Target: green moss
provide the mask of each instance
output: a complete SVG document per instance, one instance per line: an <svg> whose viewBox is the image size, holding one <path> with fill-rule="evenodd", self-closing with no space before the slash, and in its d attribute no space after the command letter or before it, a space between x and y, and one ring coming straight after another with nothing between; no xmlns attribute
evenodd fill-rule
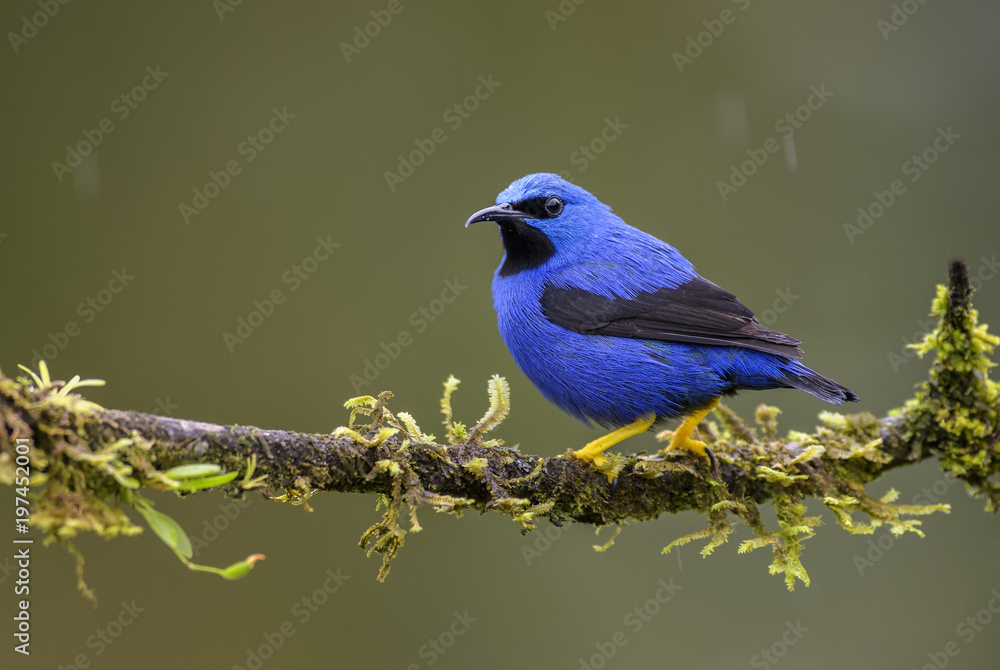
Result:
<svg viewBox="0 0 1000 670"><path fill-rule="evenodd" d="M485 478L484 470L488 465L488 461L486 458L479 457L468 460L463 466L465 469L476 474L478 477Z"/></svg>
<svg viewBox="0 0 1000 670"><path fill-rule="evenodd" d="M734 495L707 508L708 527L674 541L664 551L694 540L711 538L702 551L705 556L728 537L729 522L719 517L729 512L743 519L758 537L740 544L740 554L768 545L773 548L772 574L783 573L790 590L799 579L808 585L809 579L800 559L804 541L813 535L821 518L806 516L805 496L817 496L835 516L840 526L851 533L867 534L886 524L894 535L910 532L922 535L918 520L904 518L951 510L948 505L894 505L898 492L892 491L878 501L866 495L862 485L875 466L894 462L881 437L881 422L869 413L847 414L822 411L815 435L791 430L784 440L776 439L778 410L761 404L754 415L766 438L763 442L733 411L721 405L717 411L723 429L716 435L709 433L707 442L723 461L750 470L755 476L782 488L771 497L780 527L775 533L763 526L752 500ZM904 421L903 439L940 456L943 469L966 481L974 494L987 496L987 510L995 511L1000 505L1000 486L987 479L1000 470L999 431L1000 386L987 376L994 364L988 357L1000 341L977 322L977 311L971 308L967 281L953 267L952 290L939 285L931 313L940 319L938 327L914 347L921 356L936 350L935 364L916 396L893 414ZM668 468L661 463L635 468L644 477L658 476ZM825 476L815 478L805 464L822 458ZM868 521L855 520L854 512L861 512Z"/></svg>
<svg viewBox="0 0 1000 670"><path fill-rule="evenodd" d="M1000 338L988 333L987 325L978 323L978 312L971 307L971 292L966 281L956 287L954 279L952 288L938 286L930 315L940 318L938 326L912 347L922 357L935 350L936 356L928 380L922 383L916 396L905 404L900 413L906 420L906 434L916 442L918 448L938 454L944 470L965 481L973 494L987 496L987 510L995 512L1000 506L1000 484L989 479L1000 471L1000 384L988 378L990 370L996 364L988 357L1000 342Z"/></svg>

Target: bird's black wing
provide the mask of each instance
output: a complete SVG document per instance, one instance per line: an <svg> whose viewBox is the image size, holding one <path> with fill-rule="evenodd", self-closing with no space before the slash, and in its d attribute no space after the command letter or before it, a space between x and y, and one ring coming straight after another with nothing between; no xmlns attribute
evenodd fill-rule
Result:
<svg viewBox="0 0 1000 670"><path fill-rule="evenodd" d="M653 292L641 292L634 298L610 298L578 288L560 288L550 284L545 287L541 300L543 313L553 323L579 333L697 344L736 346L794 358L801 358L800 342L792 337L761 325L750 310L736 299L735 295L699 276L675 288L663 288Z"/></svg>

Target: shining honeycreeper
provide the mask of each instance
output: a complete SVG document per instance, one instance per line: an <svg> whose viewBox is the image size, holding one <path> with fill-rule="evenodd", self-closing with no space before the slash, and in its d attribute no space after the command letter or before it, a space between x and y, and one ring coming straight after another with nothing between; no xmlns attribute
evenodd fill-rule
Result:
<svg viewBox="0 0 1000 670"><path fill-rule="evenodd" d="M734 295L703 278L674 247L625 223L590 193L554 174L538 173L519 178L497 196L496 205L474 213L465 225L488 220L498 224L505 254L493 277L492 292L501 335L518 366L548 400L582 421L616 429L572 454L602 466L605 449L664 420L685 416L669 447L706 455L705 444L690 437L700 421L717 405L720 397L746 389L797 388L834 405L859 399L851 390L801 364L800 341L762 325Z"/></svg>

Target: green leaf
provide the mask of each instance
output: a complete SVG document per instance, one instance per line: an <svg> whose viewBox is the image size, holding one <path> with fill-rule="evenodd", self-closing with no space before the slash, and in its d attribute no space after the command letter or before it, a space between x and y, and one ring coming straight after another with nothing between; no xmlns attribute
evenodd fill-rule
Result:
<svg viewBox="0 0 1000 670"><path fill-rule="evenodd" d="M112 475L118 483L127 488L134 490L140 488L140 483L134 478L124 474L112 470Z"/></svg>
<svg viewBox="0 0 1000 670"><path fill-rule="evenodd" d="M143 516L152 530L165 544L187 560L193 556L193 550L188 536L181 526L170 517L154 509L148 503L135 506Z"/></svg>
<svg viewBox="0 0 1000 670"><path fill-rule="evenodd" d="M174 479L188 479L212 475L221 471L222 469L220 465L209 463L191 463L178 466L170 469L164 473L168 477Z"/></svg>
<svg viewBox="0 0 1000 670"><path fill-rule="evenodd" d="M211 488L223 485L232 481L237 477L239 473L235 471L227 473L194 479L189 479L178 481L178 490L185 491L191 491Z"/></svg>

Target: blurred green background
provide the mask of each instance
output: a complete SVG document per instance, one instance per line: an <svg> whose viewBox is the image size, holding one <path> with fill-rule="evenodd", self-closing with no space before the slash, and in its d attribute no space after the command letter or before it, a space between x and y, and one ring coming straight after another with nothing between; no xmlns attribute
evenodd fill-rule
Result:
<svg viewBox="0 0 1000 670"><path fill-rule="evenodd" d="M674 244L711 280L733 291L768 324L804 340L807 363L860 393L861 409L880 415L909 396L929 365L904 355L903 345L921 332L933 292L954 255L967 258L980 288L975 298L983 319L1000 329L998 136L1000 55L996 2L697 2L385 3L72 2L47 19L35 0L10 0L0 10L7 45L0 59L3 86L0 367L9 375L44 349L55 378L103 377L109 384L86 395L107 406L216 422L323 432L346 422L345 398L384 390L433 433L442 381L451 373L464 380L455 402L458 417L473 422L486 408L486 379L499 372L512 382L513 414L496 434L526 452L553 455L595 436L546 402L514 365L497 333L489 285L502 251L495 231L461 224L515 178L533 171L560 171L607 202L627 221ZM508 517L422 515L424 533L409 536L386 584L374 581L379 564L355 547L360 534L378 518L371 496L319 495L313 513L256 498L240 509L214 494L155 500L208 546L197 559L222 566L258 551L268 559L238 583L188 572L152 534L112 541L79 538L99 608L76 595L72 559L59 547L37 551L32 587L33 645L30 660L3 649L3 667L248 668L248 652L281 641L262 667L507 668L656 667L919 668L955 644L949 668L995 668L1000 628L986 608L1000 581L1000 523L929 462L894 473L868 487L873 496L897 487L906 503L926 489L954 510L925 519L926 537L849 536L828 515L803 557L813 584L787 593L781 578L767 575L768 553L735 554L746 529L704 561L695 544L663 557L660 548L705 523L691 513L626 528L608 553L594 553L592 529L570 526L522 538ZM782 428L810 429L823 405L806 394L776 391L743 396L731 403L744 414L763 401L783 407ZM350 381L404 330L413 340L368 387ZM223 339L277 288L285 298L242 344ZM771 139L781 148L723 200L718 186ZM905 189L866 229L844 230L887 189L897 179ZM926 170L905 165L933 145L940 129L953 137ZM429 140L416 168L390 187L385 174ZM465 287L432 321L421 316L448 283ZM8 562L0 571L5 630L11 627L13 580ZM321 592L329 570L349 578L331 595ZM319 238L336 247L323 261L309 261ZM788 141L781 120L798 111L801 121ZM119 293L107 292L115 272L133 276ZM626 450L656 448L652 435L628 441ZM675 590L668 604L655 602L661 579ZM212 175L223 187L196 202ZM179 205L204 206L186 221ZM979 612L980 629L958 627Z"/></svg>

